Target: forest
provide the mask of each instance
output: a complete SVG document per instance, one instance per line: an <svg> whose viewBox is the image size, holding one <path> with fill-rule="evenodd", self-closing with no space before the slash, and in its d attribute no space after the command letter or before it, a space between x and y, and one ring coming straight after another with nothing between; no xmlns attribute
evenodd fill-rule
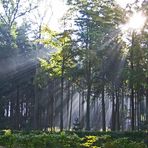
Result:
<svg viewBox="0 0 148 148"><path fill-rule="evenodd" d="M148 148L148 20L148 0L136 0L128 3L123 7L115 0L40 0L0 0L0 147L9 148ZM60 29L54 29L49 25L53 20L50 18L55 18L52 6L52 2L62 1L68 8L59 21ZM57 4L57 13L62 13ZM51 10L51 15L47 12ZM49 20L48 24L45 20Z"/></svg>

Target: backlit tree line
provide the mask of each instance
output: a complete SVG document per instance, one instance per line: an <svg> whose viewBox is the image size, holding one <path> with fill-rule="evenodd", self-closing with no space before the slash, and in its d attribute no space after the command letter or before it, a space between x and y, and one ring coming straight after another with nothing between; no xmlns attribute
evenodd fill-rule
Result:
<svg viewBox="0 0 148 148"><path fill-rule="evenodd" d="M142 4L139 6L138 2L129 5L124 9L119 6L114 0L68 0L67 4L70 8L63 18L64 26L64 30L60 32L53 31L47 26L43 26L42 21L37 29L32 41L29 37L30 32L33 34L31 23L26 20L20 27L17 23L18 19L27 16L28 13L32 13L38 6L31 3L24 9L21 4L21 0L13 1L1 0L1 4L3 8L3 12L0 16L0 108L0 129L8 128L29 130L34 129L54 130L57 128L61 130L69 130L73 128L74 118L74 111L78 112L78 121L79 129L92 130L101 130L105 131L109 129L113 131L136 130L145 130L148 126L148 61L147 18L140 32L127 30L126 42L123 38L124 34L121 29L121 24L126 24L134 9L137 11L142 11L146 17L148 13L148 2L143 0ZM73 18L74 26L68 29L65 24ZM107 112L110 111L110 120L108 126L107 119ZM128 128L124 127L128 124ZM109 103L111 106L109 110ZM97 121L96 125L93 124Z"/></svg>

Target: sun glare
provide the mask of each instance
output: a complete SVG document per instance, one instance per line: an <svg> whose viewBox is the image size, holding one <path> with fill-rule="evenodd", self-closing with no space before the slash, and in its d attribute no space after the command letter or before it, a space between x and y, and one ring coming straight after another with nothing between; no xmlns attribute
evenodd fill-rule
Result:
<svg viewBox="0 0 148 148"><path fill-rule="evenodd" d="M135 12L129 19L129 20L125 25L121 26L122 31L133 31L133 30L137 32L139 32L143 27L145 23L146 19L146 18L142 12Z"/></svg>
<svg viewBox="0 0 148 148"><path fill-rule="evenodd" d="M128 24L129 28L134 29L142 29L142 27L143 27L146 20L146 17L141 13L143 12L138 12L140 13L135 13L130 19Z"/></svg>

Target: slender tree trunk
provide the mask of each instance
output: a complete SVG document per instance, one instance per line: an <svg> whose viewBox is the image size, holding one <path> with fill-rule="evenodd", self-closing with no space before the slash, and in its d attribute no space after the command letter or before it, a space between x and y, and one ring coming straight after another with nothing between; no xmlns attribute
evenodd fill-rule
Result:
<svg viewBox="0 0 148 148"><path fill-rule="evenodd" d="M36 84L35 86L35 95L34 108L34 116L33 117L34 119L33 124L34 122L33 126L35 130L38 128L38 122L39 108L39 99L38 101L39 89L38 91Z"/></svg>
<svg viewBox="0 0 148 148"><path fill-rule="evenodd" d="M70 104L70 109L69 122L69 131L71 127L72 117L72 112L73 100L73 87L72 85L72 90L70 100L71 101Z"/></svg>
<svg viewBox="0 0 148 148"><path fill-rule="evenodd" d="M146 88L146 120L148 123L148 88ZM147 79L147 85L148 83L148 77Z"/></svg>
<svg viewBox="0 0 148 148"><path fill-rule="evenodd" d="M65 63L64 56L62 62L62 67L61 72L62 70L61 79L61 94L60 107L60 131L63 131L63 99L64 95L63 97L64 85L64 61Z"/></svg>
<svg viewBox="0 0 148 148"><path fill-rule="evenodd" d="M60 107L60 131L63 131L63 91L64 83L64 79L62 75L61 80L61 94Z"/></svg>
<svg viewBox="0 0 148 148"><path fill-rule="evenodd" d="M81 119L81 123L80 121L81 129L85 128L84 127L84 123L85 119L84 109L85 97L84 99L85 96L83 91L82 94L82 100L81 105L82 107L81 116L82 114Z"/></svg>
<svg viewBox="0 0 148 148"><path fill-rule="evenodd" d="M79 91L79 121L80 123L81 113L81 93Z"/></svg>
<svg viewBox="0 0 148 148"><path fill-rule="evenodd" d="M87 97L86 106L87 104L86 109L86 130L90 130L90 94L91 88L90 84L88 84L87 93Z"/></svg>
<svg viewBox="0 0 148 148"><path fill-rule="evenodd" d="M111 127L112 131L115 131L115 119L116 115L115 110L115 99L114 90L112 93L112 122Z"/></svg>
<svg viewBox="0 0 148 148"><path fill-rule="evenodd" d="M88 130L89 132L90 128L90 103L91 89L91 64L89 60L88 63L87 67L88 65L87 69L88 67L87 72L87 91L86 106L86 130Z"/></svg>
<svg viewBox="0 0 148 148"><path fill-rule="evenodd" d="M116 90L116 130L119 131L120 129L120 123L119 110L119 93L118 95L119 91L118 93L119 90Z"/></svg>
<svg viewBox="0 0 148 148"><path fill-rule="evenodd" d="M87 84L87 88L86 103L86 130L88 130L89 132L90 128L90 102L91 88L91 63L90 56L89 52L90 54L90 49L91 49L89 44L90 40L89 33L89 26L90 28L88 21L87 24L87 29L86 44L87 59L86 66L86 74Z"/></svg>
<svg viewBox="0 0 148 148"><path fill-rule="evenodd" d="M50 119L49 116L50 116L50 109L49 108L50 107L50 101L49 100L50 98L48 98L48 102L47 102L48 105L47 105L47 116L46 116L46 130L48 130L48 128L50 124ZM49 96L48 96L49 97Z"/></svg>
<svg viewBox="0 0 148 148"><path fill-rule="evenodd" d="M135 107L134 102L134 90L132 85L131 90L131 128L133 132L135 128L135 126L134 122L135 124L134 120L135 122L135 116L134 118L135 114L134 107L135 109L134 105Z"/></svg>
<svg viewBox="0 0 148 148"><path fill-rule="evenodd" d="M139 118L138 120L139 116L139 110L138 112L139 108L139 103L138 105L140 98L140 91L138 89L137 94L137 96L135 100L135 111L136 117L135 122L136 128L139 132Z"/></svg>
<svg viewBox="0 0 148 148"><path fill-rule="evenodd" d="M68 128L69 123L68 125L69 122L69 109L70 97L70 82L68 80L68 86L67 99L67 130Z"/></svg>
<svg viewBox="0 0 148 148"><path fill-rule="evenodd" d="M103 84L102 93L102 130L105 131L106 131L106 124L105 115L106 117L105 112L105 103L104 90L104 86Z"/></svg>
<svg viewBox="0 0 148 148"><path fill-rule="evenodd" d="M137 128L139 132L140 126L140 106L139 102L141 101L137 100L138 101L137 104Z"/></svg>
<svg viewBox="0 0 148 148"><path fill-rule="evenodd" d="M133 131L135 127L134 124L134 119L135 121L134 114L135 116L134 109L134 89L132 80L131 80L130 84L131 96L130 94L131 106L131 130ZM134 68L133 58L134 54L133 56L133 51L135 44L135 39L134 41L135 35L134 31L132 34L132 42L130 54L130 60L131 64L130 62L131 66L130 69L131 67L131 72L133 72Z"/></svg>
<svg viewBox="0 0 148 148"><path fill-rule="evenodd" d="M54 97L52 93L51 98L51 123L50 121L51 125L50 128L51 126L51 133L53 130L53 120L54 108Z"/></svg>
<svg viewBox="0 0 148 148"><path fill-rule="evenodd" d="M15 115L16 119L15 117L16 121L16 125L15 126L18 131L19 128L19 123L20 125L19 121L20 115L19 100L19 96L20 92L19 86L17 86L16 93L16 111Z"/></svg>
<svg viewBox="0 0 148 148"><path fill-rule="evenodd" d="M122 111L121 118L122 132L124 131L124 85L122 88L122 97L121 102L122 100L121 105L121 109Z"/></svg>

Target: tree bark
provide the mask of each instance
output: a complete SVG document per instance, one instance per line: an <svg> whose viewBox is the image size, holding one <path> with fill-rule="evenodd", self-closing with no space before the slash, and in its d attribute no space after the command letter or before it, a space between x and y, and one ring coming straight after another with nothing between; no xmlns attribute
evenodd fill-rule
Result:
<svg viewBox="0 0 148 148"><path fill-rule="evenodd" d="M115 99L114 90L112 93L112 123L111 127L112 131L115 131L115 119L116 115L115 110Z"/></svg>
<svg viewBox="0 0 148 148"><path fill-rule="evenodd" d="M132 80L129 81L131 81L130 84L131 96L130 94L131 106L131 130L133 131L135 127L134 124L134 119L135 121L134 114L135 114L134 111L134 89ZM133 51L135 43L135 39L134 41L135 36L135 32L133 30L132 37L132 42L130 54L130 60L131 64L130 62L131 66L130 69L131 67L131 72L133 72L134 68L133 58L134 54L133 56Z"/></svg>
<svg viewBox="0 0 148 148"><path fill-rule="evenodd" d="M15 112L16 110L15 115L16 118L15 119L16 123L15 128L17 130L19 130L19 126L20 122L19 124L20 113L19 102L19 97L20 91L19 86L17 86L16 91L16 105Z"/></svg>
<svg viewBox="0 0 148 148"><path fill-rule="evenodd" d="M63 97L64 85L64 65L65 61L63 56L62 64L61 67L62 65L61 69L62 73L61 71L61 94L60 107L60 131L63 131L63 99L64 95Z"/></svg>
<svg viewBox="0 0 148 148"><path fill-rule="evenodd" d="M119 110L119 94L118 96L119 91L118 93L119 90L116 90L116 130L119 131L120 129L120 123Z"/></svg>
<svg viewBox="0 0 148 148"><path fill-rule="evenodd" d="M122 100L121 105L121 112L122 110L121 117L121 122L120 120L122 128L122 133L124 130L124 86L122 86L122 95L121 102Z"/></svg>
<svg viewBox="0 0 148 148"><path fill-rule="evenodd" d="M63 91L64 83L64 79L62 75L61 80L61 94L60 107L60 131L63 131Z"/></svg>
<svg viewBox="0 0 148 148"><path fill-rule="evenodd" d="M134 125L135 121L134 123L135 120L134 114L135 115L134 107L135 109L134 105L135 107L134 102L134 90L132 85L131 90L131 128L133 132L135 128L135 123Z"/></svg>
<svg viewBox="0 0 148 148"><path fill-rule="evenodd" d="M87 97L86 106L87 104L86 109L86 130L90 130L90 96L91 90L91 86L92 85L88 84L87 93Z"/></svg>
<svg viewBox="0 0 148 148"><path fill-rule="evenodd" d="M148 124L148 88L146 88L146 120ZM148 77L147 79L147 85L148 83Z"/></svg>
<svg viewBox="0 0 148 148"><path fill-rule="evenodd" d="M106 124L105 115L106 117L105 112L105 104L104 91L104 87L103 85L102 92L102 130L105 131L106 131Z"/></svg>
<svg viewBox="0 0 148 148"><path fill-rule="evenodd" d="M67 129L68 127L69 123L68 125L69 121L69 109L70 97L70 82L68 80L68 86L67 99Z"/></svg>
<svg viewBox="0 0 148 148"><path fill-rule="evenodd" d="M72 117L72 112L73 100L73 85L72 88L70 99L71 99L70 102L71 100L70 105L70 109L69 122L69 131L71 127Z"/></svg>

